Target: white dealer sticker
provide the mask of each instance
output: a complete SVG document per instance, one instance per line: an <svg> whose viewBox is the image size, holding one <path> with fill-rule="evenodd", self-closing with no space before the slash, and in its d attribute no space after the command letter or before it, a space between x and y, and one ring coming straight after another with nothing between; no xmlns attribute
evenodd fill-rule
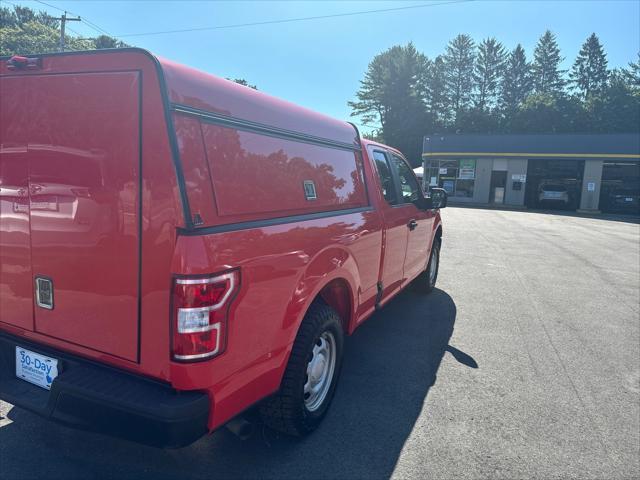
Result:
<svg viewBox="0 0 640 480"><path fill-rule="evenodd" d="M50 390L52 382L58 376L58 360L53 358L42 355L17 346L16 347L16 376L21 379L46 389Z"/></svg>

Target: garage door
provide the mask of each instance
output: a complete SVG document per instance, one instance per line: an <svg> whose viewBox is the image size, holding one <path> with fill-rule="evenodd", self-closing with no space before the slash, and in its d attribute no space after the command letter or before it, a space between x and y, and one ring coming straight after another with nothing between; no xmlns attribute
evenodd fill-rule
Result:
<svg viewBox="0 0 640 480"><path fill-rule="evenodd" d="M544 209L577 210L580 204L584 166L584 160L550 159L529 159L528 166L525 199L526 207L533 209Z"/></svg>
<svg viewBox="0 0 640 480"><path fill-rule="evenodd" d="M640 161L617 161L603 163L603 170L600 197L600 210L609 213L628 213L640 216Z"/></svg>

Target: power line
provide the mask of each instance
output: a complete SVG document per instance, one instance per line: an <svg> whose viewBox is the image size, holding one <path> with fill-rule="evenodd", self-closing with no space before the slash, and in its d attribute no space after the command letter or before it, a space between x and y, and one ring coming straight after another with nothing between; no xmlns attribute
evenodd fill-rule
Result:
<svg viewBox="0 0 640 480"><path fill-rule="evenodd" d="M66 26L66 22L71 21L76 21L80 22L82 17L71 18L73 17L67 17L67 12L65 11L61 17L48 17L52 20L60 21L60 51L64 52L66 44L65 31Z"/></svg>
<svg viewBox="0 0 640 480"><path fill-rule="evenodd" d="M87 24L91 28L99 33L104 34L108 36L112 36L111 34L94 23L82 15L83 22ZM40 0L35 0L36 2L54 9L60 11L64 12L65 10ZM71 11L66 10L73 15L80 16L79 14Z"/></svg>
<svg viewBox="0 0 640 480"><path fill-rule="evenodd" d="M66 29L67 30L68 30L78 36L82 35L81 34L75 30L67 26ZM76 40L78 39L80 38L76 38Z"/></svg>
<svg viewBox="0 0 640 480"><path fill-rule="evenodd" d="M85 18L84 20L85 22L86 23L95 30L104 34L108 36L112 36L111 34L94 23L89 20Z"/></svg>
<svg viewBox="0 0 640 480"><path fill-rule="evenodd" d="M91 28L99 33L105 34L111 36L108 32L100 27L96 24L91 21L87 18L83 16L83 21ZM65 11L65 10L45 2L40 0L35 0L36 2L49 7L55 9L59 11ZM73 15L80 16L80 15L71 11L67 11Z"/></svg>
<svg viewBox="0 0 640 480"><path fill-rule="evenodd" d="M344 13L315 16L263 21L257 22L193 28L137 33L121 34L117 38L144 36L200 31L228 29L255 26L287 23L325 19L378 13L432 7L460 3L470 2L475 0L451 0L442 2L390 8Z"/></svg>
<svg viewBox="0 0 640 480"><path fill-rule="evenodd" d="M70 47L65 43L64 48L66 50L78 51L80 50ZM8 0L3 0L4 2L9 4L15 7L19 7L20 6ZM78 32L67 26L66 29L77 35L81 35ZM57 20L62 22L61 19L57 18L49 17L53 20ZM64 34L61 34L61 41L60 39L61 44L63 43L62 36ZM74 19L66 18L67 21L72 20ZM62 11L66 13L68 13L63 10L59 9L58 10Z"/></svg>

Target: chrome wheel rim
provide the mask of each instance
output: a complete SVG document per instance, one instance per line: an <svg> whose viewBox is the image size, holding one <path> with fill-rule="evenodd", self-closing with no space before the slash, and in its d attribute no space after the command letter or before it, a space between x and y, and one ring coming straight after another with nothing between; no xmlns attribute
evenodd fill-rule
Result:
<svg viewBox="0 0 640 480"><path fill-rule="evenodd" d="M304 386L304 399L305 407L311 412L316 411L323 403L330 389L335 369L336 359L336 343L334 335L330 331L325 331L318 339L313 347L311 358L307 365L306 374L306 378Z"/></svg>
<svg viewBox="0 0 640 480"><path fill-rule="evenodd" d="M434 285L435 283L437 272L438 267L439 255L436 253L438 252L436 248L434 248L430 264L429 275L429 279L430 285Z"/></svg>

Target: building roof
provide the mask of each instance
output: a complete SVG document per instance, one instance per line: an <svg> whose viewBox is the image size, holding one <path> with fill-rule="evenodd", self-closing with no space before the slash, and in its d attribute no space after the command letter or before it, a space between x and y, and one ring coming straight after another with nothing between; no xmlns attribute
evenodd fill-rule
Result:
<svg viewBox="0 0 640 480"><path fill-rule="evenodd" d="M640 133L636 134L548 134L484 135L480 134L460 135L444 135L432 134L424 136L423 149L423 156L452 157L510 157L541 158L611 158L640 160Z"/></svg>

